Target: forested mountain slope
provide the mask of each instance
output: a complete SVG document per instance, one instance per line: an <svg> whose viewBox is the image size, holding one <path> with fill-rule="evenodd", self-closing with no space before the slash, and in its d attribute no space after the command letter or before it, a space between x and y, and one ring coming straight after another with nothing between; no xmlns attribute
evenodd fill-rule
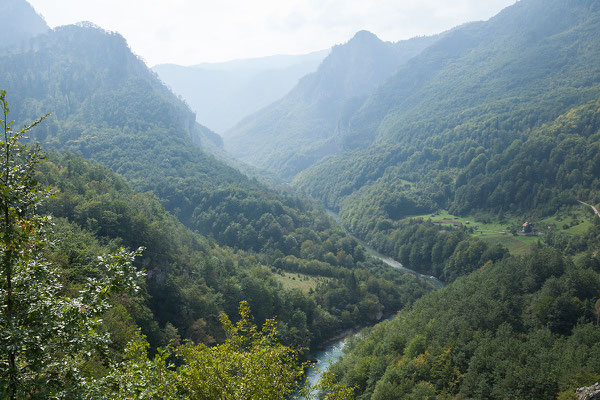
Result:
<svg viewBox="0 0 600 400"><path fill-rule="evenodd" d="M504 213L548 215L554 213L561 205L574 204L577 199L599 200L598 111L600 92L600 4L585 0L561 1L523 0L486 22L473 23L454 29L407 63L361 106L360 110L342 127L345 146L357 149L329 159L297 176L295 183L333 208L340 208L343 222L356 232L365 235L376 230L378 221L394 222L409 215L423 214L443 207L458 214L476 210L499 215Z"/></svg>
<svg viewBox="0 0 600 400"><path fill-rule="evenodd" d="M24 0L3 0L0 4L0 13L3 17L3 22L0 26L0 37L2 37L0 44L0 48L22 45L29 39L40 34L47 32L49 28L45 21L34 9L29 3Z"/></svg>
<svg viewBox="0 0 600 400"><path fill-rule="evenodd" d="M53 197L44 204L41 211L54 217L55 224L53 238L59 243L49 251L49 258L61 267L65 290L72 291L80 287L88 277L95 275L94 264L96 256L121 246L129 248L145 247L138 265L148 271L145 286L137 298L115 298L121 306L107 316L105 326L113 336L115 350L119 352L139 326L154 346L167 344L171 340L187 339L208 344L221 341L225 336L218 318L220 311L235 317L239 303L244 300L249 303L257 323L262 323L266 318L277 317L281 341L290 345L308 347L315 346L344 329L377 319L379 313L389 313L413 301L429 289L427 285L397 272L387 270L360 256L362 247L325 219L318 222L324 227L319 231L304 230L316 238L310 249L311 256L299 254L274 262L263 256L234 250L192 232L166 211L152 193L138 194L119 176L107 168L70 154L63 155L51 154L48 161L43 164L39 176L41 182L52 187ZM355 255L356 262L318 261L319 255L340 247ZM310 292L282 286L283 277L292 275L299 280L319 281Z"/></svg>
<svg viewBox="0 0 600 400"><path fill-rule="evenodd" d="M244 59L218 63L206 63L190 66L183 66L172 64L155 65L152 69L176 93L182 96L196 114L197 120L222 135L242 119L286 95L297 83L300 78L315 71L330 50L325 50L304 55L290 56L282 55L251 59Z"/></svg>
<svg viewBox="0 0 600 400"><path fill-rule="evenodd" d="M303 78L293 90L282 99L243 120L226 135L226 148L240 159L278 174L284 178L289 178L326 156L337 153L343 149L336 128L340 121L349 118L367 95L396 71L398 67L435 41L437 37L417 38L396 43L383 42L370 32L360 31L346 44L335 46L316 72Z"/></svg>
<svg viewBox="0 0 600 400"><path fill-rule="evenodd" d="M154 74L132 53L121 36L90 25L60 27L39 37L24 51L2 57L3 69L0 82L14 97L11 104L16 111L15 120L25 121L47 112L52 112L51 119L36 131L36 137L47 148L72 151L101 162L122 174L140 191L152 190L170 210L189 226L196 227L201 233L220 236L233 220L256 223L264 213L271 213L278 219L297 206L293 197L287 197L256 182L204 152L196 144L210 132L196 123L194 114L156 78ZM303 224L296 218L290 222L278 220L278 224L297 226ZM268 238L253 244L259 248L267 242Z"/></svg>
<svg viewBox="0 0 600 400"><path fill-rule="evenodd" d="M58 28L29 42L28 46L0 57L3 67L0 77L0 87L8 89L13 118L21 123L51 111L51 116L34 131L35 138L47 149L74 152L99 162L122 174L134 189L107 171L68 156L56 159L44 179L61 191L49 205L49 212L68 221L68 243L89 242L123 244L128 247L147 246L143 262L148 271L148 298L140 300L153 314L141 314L138 322L151 337L153 346L174 334L197 341L212 342L222 335L217 317L220 310L234 315L240 300L248 299L258 321L278 315L285 342L300 346L313 346L349 327L381 318L422 294L428 286L368 260L361 245L312 204L292 193L284 193L262 185L205 153L200 146L211 132L196 124L194 114L130 51L123 37L88 24ZM61 260L75 258L76 275L83 279L89 271L76 260L90 258L69 247L55 256ZM136 194L133 190L154 192L167 211L151 196ZM166 212L170 212L198 233L191 233Z"/></svg>
<svg viewBox="0 0 600 400"><path fill-rule="evenodd" d="M600 285L600 265L597 255L587 257L576 263L552 249L540 249L525 258L509 258L495 264L488 263L479 270L447 287L424 297L412 307L399 313L395 319L378 326L350 345L351 350L334 369L339 380L357 388L358 399L400 399L574 399L576 388L592 384L600 378L600 331L597 325L598 308L597 301ZM598 229L596 225L591 251L598 251Z"/></svg>

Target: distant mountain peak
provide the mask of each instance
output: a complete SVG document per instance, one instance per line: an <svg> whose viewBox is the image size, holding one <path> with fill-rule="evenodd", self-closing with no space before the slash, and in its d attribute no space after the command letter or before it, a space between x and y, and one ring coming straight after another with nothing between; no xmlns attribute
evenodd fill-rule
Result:
<svg viewBox="0 0 600 400"><path fill-rule="evenodd" d="M49 28L43 17L39 15L31 5L26 0L2 0L0 3L0 14L3 18L3 23L0 27L0 36L2 40L0 43L0 47L7 47L17 45L22 42L40 34L47 32Z"/></svg>
<svg viewBox="0 0 600 400"><path fill-rule="evenodd" d="M344 45L353 48L362 48L376 46L384 42L380 39L374 34L366 30L360 30Z"/></svg>
<svg viewBox="0 0 600 400"><path fill-rule="evenodd" d="M380 40L376 35L369 31L365 30L359 30L353 37L350 41L374 41L372 40L380 41Z"/></svg>
<svg viewBox="0 0 600 400"><path fill-rule="evenodd" d="M296 87L283 98L243 120L228 133L225 140L226 146L233 154L247 162L272 171L287 179L321 159L342 150L339 144L340 128L366 97L396 72L399 67L418 54L437 39L423 38L394 43L381 41L374 33L362 30L346 43L335 46L319 67L317 71L302 78Z"/></svg>

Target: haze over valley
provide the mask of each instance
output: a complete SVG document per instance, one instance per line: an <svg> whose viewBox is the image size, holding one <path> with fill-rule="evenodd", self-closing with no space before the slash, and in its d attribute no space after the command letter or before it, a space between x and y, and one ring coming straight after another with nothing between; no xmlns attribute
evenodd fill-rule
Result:
<svg viewBox="0 0 600 400"><path fill-rule="evenodd" d="M594 0L464 1L366 4L299 0L229 7L183 1L173 3L162 23L152 24L165 10L160 2L144 4L137 16L125 15L137 2L114 8L109 15L93 0L83 9L67 0L0 0L0 11L7 22L0 27L0 105L3 109L0 173L0 397L10 399L216 399L476 399L593 399L600 389L600 305L600 3ZM335 362L326 370L311 370L312 362L325 366L327 358ZM75 16L90 22L62 24Z"/></svg>

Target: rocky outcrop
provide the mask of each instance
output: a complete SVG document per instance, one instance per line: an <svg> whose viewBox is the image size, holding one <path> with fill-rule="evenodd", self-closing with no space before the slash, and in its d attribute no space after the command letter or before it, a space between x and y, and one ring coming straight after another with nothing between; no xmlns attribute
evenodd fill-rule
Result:
<svg viewBox="0 0 600 400"><path fill-rule="evenodd" d="M578 388L576 392L576 400L600 400L600 384L596 382L593 386L585 387Z"/></svg>

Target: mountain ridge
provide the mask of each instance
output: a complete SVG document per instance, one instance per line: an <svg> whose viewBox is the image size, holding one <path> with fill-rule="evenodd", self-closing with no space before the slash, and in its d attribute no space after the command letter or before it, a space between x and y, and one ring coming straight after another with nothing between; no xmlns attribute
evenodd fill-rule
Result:
<svg viewBox="0 0 600 400"><path fill-rule="evenodd" d="M355 151L322 162L296 177L296 184L324 201L331 207L340 207L346 196L365 187L364 193L393 186L393 180L400 178L425 184L430 188L418 196L434 198L440 207L453 207L465 211L463 197L454 197L462 186L474 184L475 180L443 178L443 184L435 180L446 172L455 177L482 153L487 161L508 150L515 140L527 141L529 132L539 129L575 107L593 101L599 94L600 71L595 60L600 54L600 44L596 37L600 24L600 12L597 3L581 0L565 3L555 2L524 1L508 8L487 22L471 24L450 32L405 65L365 102L342 129L346 143L359 143ZM487 188L477 195L481 208L497 183L489 183L484 164L477 181L486 182ZM525 24L532 14L536 16L535 23ZM527 207L512 205L512 210ZM533 186L535 178L531 177L527 179Z"/></svg>
<svg viewBox="0 0 600 400"><path fill-rule="evenodd" d="M366 31L360 31L345 44L335 46L316 72L301 79L297 86L283 98L251 116L245 118L226 135L225 145L228 150L244 161L279 174L284 178L288 179L296 173L324 157L341 151L340 145L336 132L336 126L342 115L351 113L364 96L374 89L402 63L419 52L437 38L433 37L416 38L396 43L384 42L380 40L373 34Z"/></svg>
<svg viewBox="0 0 600 400"><path fill-rule="evenodd" d="M182 96L196 113L198 121L211 127L221 134L225 134L236 122L285 95L301 77L315 70L329 50L325 50L302 55L281 55L248 59L233 60L228 62L199 64L187 67L171 64L157 65L151 68L175 92Z"/></svg>
<svg viewBox="0 0 600 400"><path fill-rule="evenodd" d="M42 16L38 14L32 6L26 0L3 0L0 6L0 15L9 16L9 18L5 18L0 28L0 35L2 39L0 43L0 48L10 47L19 45L38 35L46 32L50 29Z"/></svg>

